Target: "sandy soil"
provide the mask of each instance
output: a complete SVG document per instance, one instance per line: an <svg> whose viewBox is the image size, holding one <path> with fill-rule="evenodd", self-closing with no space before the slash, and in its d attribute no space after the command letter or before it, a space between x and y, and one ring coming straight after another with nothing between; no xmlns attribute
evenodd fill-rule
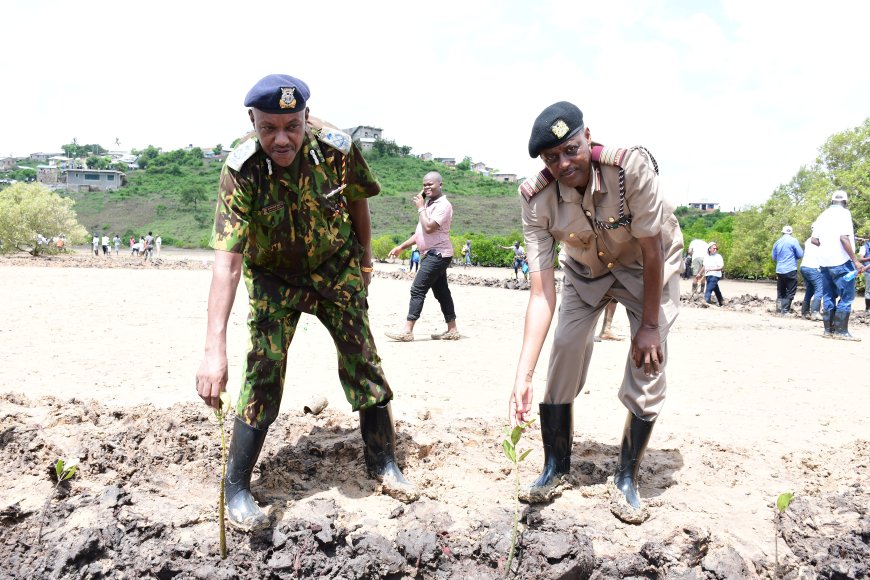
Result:
<svg viewBox="0 0 870 580"><path fill-rule="evenodd" d="M54 259L0 258L0 455L8 474L0 491L0 577L171 577L488 578L503 574L513 518L514 477L501 447L528 292L511 289L512 269L452 268L451 277L462 341L434 342L427 336L445 327L435 300L429 297L413 343L393 343L382 335L405 319L411 276L398 264L380 264L370 291L370 318L392 388L403 471L422 491L422 499L408 506L379 493L379 486L365 477L358 426L337 382L334 348L327 333L314 318L304 318L292 347L282 411L266 442L253 490L263 504L269 504L274 526L251 536L229 531L230 558L222 562L217 553L217 491L220 450L215 423L194 392L194 375L202 354L211 253L164 248L162 257L148 263L127 256L95 258L85 252ZM870 574L869 396L862 356L870 337L864 313L853 314L852 332L866 342L856 343L821 339L821 323L771 315L775 285L726 280L721 287L729 302L723 309L687 302L670 337L669 396L641 469L641 491L653 514L642 526L625 525L609 513L605 483L615 464L625 411L616 398L629 341L597 343L586 388L576 402L572 472L563 495L549 504L525 509L517 578L600 577L720 578L774 576L775 498L789 490L797 497L783 517L777 555L783 577L863 578ZM230 392L236 396L246 344L244 286L240 288L229 328ZM49 501L41 543L36 542L42 508L54 488L52 465L58 457L81 457L80 472ZM524 483L536 477L543 460L539 430L532 430L518 445L533 451L519 469ZM302 413L303 406L315 396L325 396L331 405L317 417ZM548 343L535 376L537 398L544 392ZM613 324L626 337L628 321L620 308Z"/></svg>

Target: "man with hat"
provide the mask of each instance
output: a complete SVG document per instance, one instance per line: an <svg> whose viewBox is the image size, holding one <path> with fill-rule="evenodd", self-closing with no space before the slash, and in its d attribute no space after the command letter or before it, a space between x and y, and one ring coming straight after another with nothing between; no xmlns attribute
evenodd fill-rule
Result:
<svg viewBox="0 0 870 580"><path fill-rule="evenodd" d="M823 337L854 341L861 340L849 334L848 325L855 293L855 277L866 269L855 254L854 230L851 213L847 208L848 196L845 191L837 190L832 193L830 206L821 213L815 224L812 235L811 242L819 247L818 256L822 281L824 310L822 317L824 328Z"/></svg>
<svg viewBox="0 0 870 580"><path fill-rule="evenodd" d="M798 280L797 276L798 262L803 256L803 250L796 238L792 235L793 231L791 225L787 225L782 228L782 235L774 244L772 250L772 257L776 265L777 289L777 297L776 314L786 315L790 313L791 305L796 293Z"/></svg>
<svg viewBox="0 0 870 580"><path fill-rule="evenodd" d="M555 311L554 247L560 242L566 253L560 312L551 350L545 395L538 408L546 461L540 477L522 493L527 502L547 501L560 493L560 479L569 473L573 431L573 401L584 388L593 347L593 335L598 317L612 299L626 306L632 338L619 397L628 410L616 472L610 485L611 511L622 520L639 524L650 515L640 498L637 485L639 468L655 422L665 402L667 335L677 315L679 300L679 279L683 241L673 207L665 200L659 184L657 163L644 147L613 148L594 143L578 106L563 101L547 107L535 120L529 142L530 157L540 157L546 168L520 186L522 217L531 285L522 347L509 406L510 421L514 426L531 420L533 393L532 377Z"/></svg>
<svg viewBox="0 0 870 580"><path fill-rule="evenodd" d="M248 290L250 345L233 428L225 484L229 522L236 527L249 530L268 526L268 520L251 496L250 480L269 427L278 415L287 363L287 351L302 313L314 315L327 327L337 347L339 379L347 399L360 416L365 462L370 475L383 479L385 491L401 499L416 499L416 492L395 464L395 435L390 406L392 392L383 373L368 321L366 294L372 276L371 225L367 198L379 193L380 187L349 135L308 114L309 87L302 81L289 75L268 75L255 84L244 101L253 129L227 158L221 174L214 228L209 245L216 251L208 303L208 324L205 355L196 377L197 391L206 404L216 408L227 381L226 328L239 279L243 276Z"/></svg>

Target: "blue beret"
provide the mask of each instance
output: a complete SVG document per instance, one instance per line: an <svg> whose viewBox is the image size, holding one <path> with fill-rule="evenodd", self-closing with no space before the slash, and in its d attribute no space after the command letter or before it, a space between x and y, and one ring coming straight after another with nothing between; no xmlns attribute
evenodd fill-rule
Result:
<svg viewBox="0 0 870 580"><path fill-rule="evenodd" d="M532 158L538 157L542 150L557 146L571 138L579 131L584 128L582 111L576 106L569 102L561 101L549 106L540 113L534 122L528 146L529 153Z"/></svg>
<svg viewBox="0 0 870 580"><path fill-rule="evenodd" d="M310 90L306 83L294 77L287 75L271 74L258 81L248 92L244 103L245 107L252 107L267 113L277 114L288 113L295 113L305 109L306 103L310 96Z"/></svg>

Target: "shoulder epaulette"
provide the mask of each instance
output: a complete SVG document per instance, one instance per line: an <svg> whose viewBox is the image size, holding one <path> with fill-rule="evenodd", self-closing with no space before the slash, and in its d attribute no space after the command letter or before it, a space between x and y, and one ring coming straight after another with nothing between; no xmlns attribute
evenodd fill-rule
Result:
<svg viewBox="0 0 870 580"><path fill-rule="evenodd" d="M308 124L312 131L320 142L340 151L345 155L350 153L352 145L352 139L349 135L327 122L315 117L309 117Z"/></svg>
<svg viewBox="0 0 870 580"><path fill-rule="evenodd" d="M630 149L607 147L596 144L592 146L591 158L592 156L592 161L607 165L617 166L621 167Z"/></svg>
<svg viewBox="0 0 870 580"><path fill-rule="evenodd" d="M536 175L535 177L526 179L518 188L519 193L528 201L530 199L537 193L544 189L544 188L555 180L549 169L545 168Z"/></svg>
<svg viewBox="0 0 870 580"><path fill-rule="evenodd" d="M639 151L646 155L652 164L656 174L659 173L657 162L650 152L644 146L635 146L627 149L607 147L597 144L593 144L592 149L592 160L601 164L616 166L622 168L625 160L628 154L633 151Z"/></svg>
<svg viewBox="0 0 870 580"><path fill-rule="evenodd" d="M259 143L257 139L252 136L237 146L229 155L226 161L226 165L236 171L240 171L245 162L253 156L259 149Z"/></svg>

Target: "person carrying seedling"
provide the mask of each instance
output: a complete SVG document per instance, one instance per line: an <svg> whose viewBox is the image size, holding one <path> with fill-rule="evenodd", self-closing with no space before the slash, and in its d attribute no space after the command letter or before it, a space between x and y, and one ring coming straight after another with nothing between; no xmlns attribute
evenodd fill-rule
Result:
<svg viewBox="0 0 870 580"><path fill-rule="evenodd" d="M569 473L573 433L573 401L584 388L593 348L593 337L598 317L613 299L625 306L630 323L631 343L618 397L628 410L616 471L610 487L611 511L619 518L632 523L644 522L649 513L642 503L637 485L638 471L654 425L665 402L667 337L678 312L683 239L673 208L665 199L658 180L658 165L650 153L640 146L628 149L605 147L593 142L579 107L565 101L548 106L534 121L529 142L529 154L542 160L546 169L520 186L522 218L531 285L522 346L509 405L511 425L522 425L531 419L533 395L533 374L555 312L556 296L554 269L556 243L561 243L566 253L560 312L551 350L546 391L539 406L545 461L541 475L523 494L528 502L548 501L559 493L560 479Z"/></svg>
<svg viewBox="0 0 870 580"><path fill-rule="evenodd" d="M349 135L308 114L309 86L293 76L275 74L264 77L250 89L244 103L254 130L229 155L222 170L214 226L210 245L216 251L208 303L208 325L204 358L196 375L197 392L207 405L217 409L227 381L226 328L239 279L243 276L250 296L248 321L250 346L236 411L225 482L229 524L245 530L264 528L270 523L254 500L250 488L251 476L270 426L277 416L283 391L288 349L302 312L316 316L328 328L337 348L339 380L353 411L359 411L365 462L370 475L383 480L385 492L407 501L418 497L415 488L406 481L395 460L396 439L390 404L393 394L385 377L369 325L366 295L373 271L370 217L367 198L378 194L381 188Z"/></svg>

